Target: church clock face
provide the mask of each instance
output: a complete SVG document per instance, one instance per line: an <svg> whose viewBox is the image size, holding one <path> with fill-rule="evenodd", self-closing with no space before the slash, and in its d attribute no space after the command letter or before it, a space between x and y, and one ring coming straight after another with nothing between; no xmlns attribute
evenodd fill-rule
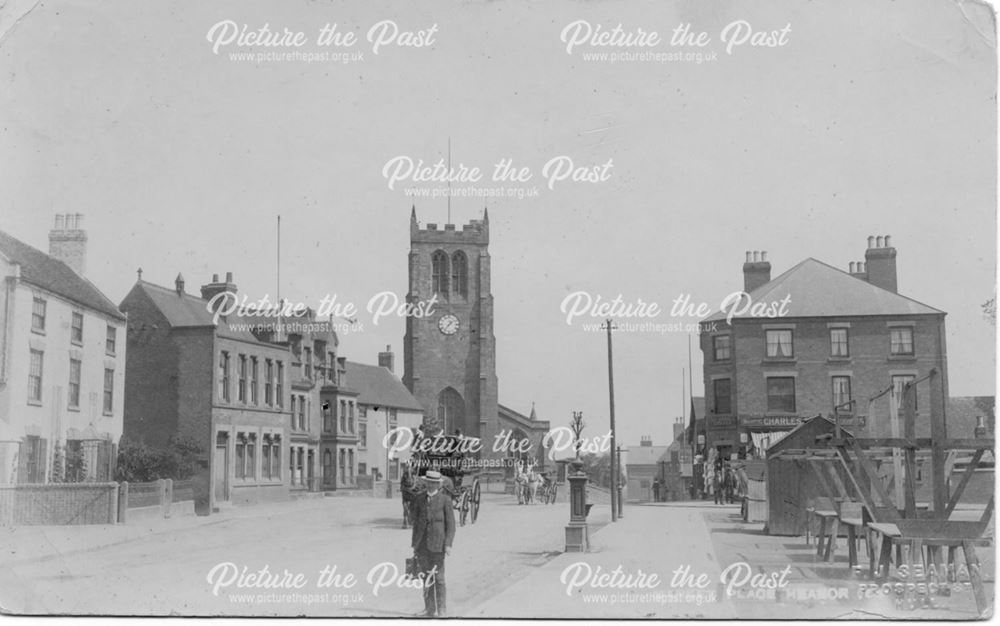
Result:
<svg viewBox="0 0 1000 626"><path fill-rule="evenodd" d="M458 318L450 313L441 317L438 323L438 327L441 333L445 335L453 335L458 331L460 323Z"/></svg>

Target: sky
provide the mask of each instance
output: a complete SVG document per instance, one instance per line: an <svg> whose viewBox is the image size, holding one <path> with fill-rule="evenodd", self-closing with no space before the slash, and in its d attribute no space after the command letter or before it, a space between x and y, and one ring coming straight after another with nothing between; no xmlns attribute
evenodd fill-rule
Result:
<svg viewBox="0 0 1000 626"><path fill-rule="evenodd" d="M413 204L422 223L448 221L446 199L407 196L406 188L442 186L401 182L390 190L382 168L398 155L431 163L451 153L451 162L490 172L501 158L530 169L533 180L511 185L532 197L453 198L452 221L461 225L489 208L500 402L563 426L581 410L593 436L606 430L608 407L606 340L602 333L584 331L582 318L569 325L559 306L573 292L660 305L659 323L696 323L697 317L669 317L670 301L684 294L715 309L726 295L741 288L745 250L767 250L773 277L809 256L841 268L863 259L868 235L890 235L897 250L899 293L946 311L951 395L994 394L994 331L979 307L994 294L996 255L996 41L992 13L982 5L945 0L871 1L483 2L167 2L18 2L0 20L0 228L44 250L54 213L83 213L89 238L87 276L117 303L129 292L140 266L147 281L169 286L180 271L190 289L232 270L240 291L256 298L277 293L275 217L282 215L281 296L315 306L325 294L362 308L376 292L406 293L409 216ZM616 415L620 440L633 444L646 435L663 444L684 408L682 370L687 368L689 332L617 332L614 347ZM609 61L584 54L627 50L581 44L569 52L560 37L566 25L579 20L607 29L655 31L665 41L682 22L710 39L702 48L660 45L654 51L714 54L715 60ZM306 33L301 52L347 52L364 58L322 62L237 60L229 54L292 50L225 44L216 54L207 36L213 25L223 21ZM374 364L378 351L391 344L402 367L403 319L394 316L341 336L340 355ZM788 30L780 47L737 45L727 54L721 30L742 19L756 32ZM561 155L586 168L612 163L603 180L545 182L545 162ZM365 35L385 19L425 47L386 45L375 54ZM319 47L315 35L328 22L360 39L349 49ZM700 372L702 356L692 335L694 370ZM693 382L695 396L703 393L700 373Z"/></svg>

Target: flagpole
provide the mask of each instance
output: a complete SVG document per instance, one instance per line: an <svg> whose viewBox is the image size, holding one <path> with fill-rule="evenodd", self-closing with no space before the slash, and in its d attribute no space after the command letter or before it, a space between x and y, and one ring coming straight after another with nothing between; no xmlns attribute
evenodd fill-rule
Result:
<svg viewBox="0 0 1000 626"><path fill-rule="evenodd" d="M691 340L690 333L688 336L688 355L689 359L688 372L688 396L693 410L694 403L693 402L693 372L692 361ZM707 415L706 417L706 430L707 428ZM707 431L706 434L706 444L707 442ZM696 440L697 435L695 435Z"/></svg>

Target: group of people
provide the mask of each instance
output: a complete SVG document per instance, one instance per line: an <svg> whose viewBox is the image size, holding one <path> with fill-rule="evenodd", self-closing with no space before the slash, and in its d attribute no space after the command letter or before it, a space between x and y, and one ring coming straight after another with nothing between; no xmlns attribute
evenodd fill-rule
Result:
<svg viewBox="0 0 1000 626"><path fill-rule="evenodd" d="M730 460L726 459L714 449L708 448L707 456L699 454L695 456L695 469L692 487L692 497L696 499L704 499L711 496L716 504L731 504L739 500L742 494L741 482Z"/></svg>

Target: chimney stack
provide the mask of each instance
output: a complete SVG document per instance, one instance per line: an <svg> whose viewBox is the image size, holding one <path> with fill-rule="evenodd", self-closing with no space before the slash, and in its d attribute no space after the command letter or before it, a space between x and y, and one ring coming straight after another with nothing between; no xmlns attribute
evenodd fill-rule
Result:
<svg viewBox="0 0 1000 626"><path fill-rule="evenodd" d="M385 351L378 353L378 365L387 369L394 374L394 353L392 352L391 345L387 345Z"/></svg>
<svg viewBox="0 0 1000 626"><path fill-rule="evenodd" d="M865 266L868 282L896 294L897 290L896 249L890 246L890 236L868 236L869 246L865 253Z"/></svg>
<svg viewBox="0 0 1000 626"><path fill-rule="evenodd" d="M685 425L682 418L678 418L673 425L673 437L675 441L682 437L684 433L685 429Z"/></svg>
<svg viewBox="0 0 1000 626"><path fill-rule="evenodd" d="M178 296L183 296L185 292L185 279L180 272L175 279L175 290Z"/></svg>
<svg viewBox="0 0 1000 626"><path fill-rule="evenodd" d="M81 276L85 275L86 261L87 233L83 228L83 214L55 214L54 229L49 232L49 255L63 262Z"/></svg>
<svg viewBox="0 0 1000 626"><path fill-rule="evenodd" d="M868 280L868 276L864 262L858 261L858 262L849 262L849 271L850 275L856 278L867 281Z"/></svg>
<svg viewBox="0 0 1000 626"><path fill-rule="evenodd" d="M227 292L231 293L235 295L237 292L237 287L233 280L233 276L232 272L227 272L225 282L219 282L219 274L213 274L212 278L212 282L201 286L201 296L204 300L209 301L220 293ZM217 305L222 303L224 299L220 299Z"/></svg>
<svg viewBox="0 0 1000 626"><path fill-rule="evenodd" d="M640 446L643 447L651 447L652 445L652 441L650 436L642 436L640 442Z"/></svg>
<svg viewBox="0 0 1000 626"><path fill-rule="evenodd" d="M763 285L770 282L771 266L768 260L766 251L746 251L746 261L743 266L744 280L744 291L749 293Z"/></svg>

